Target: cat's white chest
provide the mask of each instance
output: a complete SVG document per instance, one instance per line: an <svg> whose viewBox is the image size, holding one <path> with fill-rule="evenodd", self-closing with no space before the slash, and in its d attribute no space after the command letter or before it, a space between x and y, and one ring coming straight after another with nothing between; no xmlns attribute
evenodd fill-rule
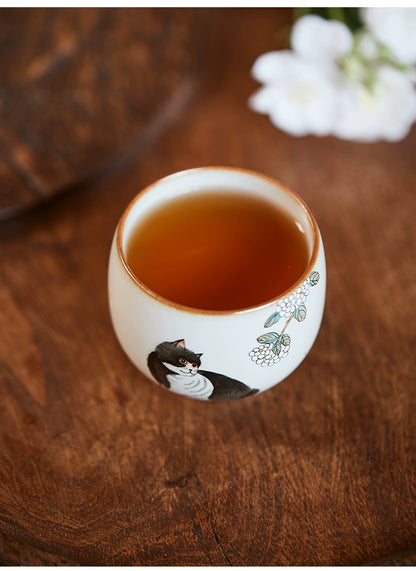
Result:
<svg viewBox="0 0 416 571"><path fill-rule="evenodd" d="M214 389L212 383L204 376L197 373L197 374L190 376L178 374L168 374L167 377L171 385L172 390L179 394L202 400L208 399Z"/></svg>

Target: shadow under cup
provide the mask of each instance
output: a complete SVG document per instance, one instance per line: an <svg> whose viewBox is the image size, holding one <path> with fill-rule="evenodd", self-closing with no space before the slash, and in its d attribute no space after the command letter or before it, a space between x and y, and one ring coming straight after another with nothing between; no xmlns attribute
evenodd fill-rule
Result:
<svg viewBox="0 0 416 571"><path fill-rule="evenodd" d="M223 167L211 167L183 171L160 180L146 189L134 199L123 214L115 233L111 249L109 265L109 295L110 311L115 332L123 349L142 373L160 385L178 394L201 400L226 400L244 397L267 389L284 379L300 364L311 348L319 330L324 308L326 276L325 257L319 229L309 209L299 197L273 180L254 172ZM273 294L262 302L240 308L200 309L173 301L151 289L136 276L126 259L128 246L138 227L160 210L163 205L172 204L190 196L198 197L220 192L237 197L255 199L283 211L301 228L306 244L306 257L297 280L281 293ZM273 243L263 246L272 249Z"/></svg>

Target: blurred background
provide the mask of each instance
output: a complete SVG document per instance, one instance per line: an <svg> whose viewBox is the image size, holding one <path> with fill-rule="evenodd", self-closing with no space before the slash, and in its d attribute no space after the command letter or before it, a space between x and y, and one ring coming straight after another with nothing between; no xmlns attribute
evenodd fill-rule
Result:
<svg viewBox="0 0 416 571"><path fill-rule="evenodd" d="M0 217L5 218L51 196L91 175L124 152L144 145L153 132L163 129L166 116L183 106L192 94L197 78L206 66L212 16L209 10L181 9L119 9L89 8L41 9L3 8L0 13L1 120Z"/></svg>

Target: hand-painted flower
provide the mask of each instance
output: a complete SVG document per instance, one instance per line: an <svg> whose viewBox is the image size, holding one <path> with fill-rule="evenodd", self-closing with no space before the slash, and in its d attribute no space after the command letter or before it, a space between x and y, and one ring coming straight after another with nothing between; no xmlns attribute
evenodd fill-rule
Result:
<svg viewBox="0 0 416 571"><path fill-rule="evenodd" d="M286 357L289 351L289 345L280 345L280 352L277 354L273 351L272 346L267 344L261 344L251 350L249 354L253 362L257 365L264 367L273 365L279 362L282 358Z"/></svg>

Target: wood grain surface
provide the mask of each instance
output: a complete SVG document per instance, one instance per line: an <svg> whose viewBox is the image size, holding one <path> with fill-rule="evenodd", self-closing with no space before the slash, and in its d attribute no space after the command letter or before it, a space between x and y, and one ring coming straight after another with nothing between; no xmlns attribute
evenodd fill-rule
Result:
<svg viewBox="0 0 416 571"><path fill-rule="evenodd" d="M416 406L415 318L416 296L415 171L416 129L401 143L360 144L328 138L294 138L274 128L267 119L248 110L247 99L257 86L250 76L251 63L262 52L279 47L277 32L290 21L290 12L279 9L203 10L201 16L213 19L215 40L207 58L198 95L175 115L169 129L119 167L0 227L0 562L17 565L356 565L413 564L416 547ZM265 393L235 402L203 403L179 397L143 378L124 355L111 328L107 299L107 264L112 234L123 209L138 191L157 178L181 169L214 163L253 169L274 177L300 194L314 211L325 242L328 268L327 304L321 331L309 356L289 378Z"/></svg>
<svg viewBox="0 0 416 571"><path fill-rule="evenodd" d="M174 99L176 106L188 99L201 67L202 50L209 18L201 19L199 10L135 9L18 9L2 8L0 12L0 116L2 127L0 134L0 218L7 218L64 190L91 175L132 145L144 145L156 120L160 128L166 121L167 109Z"/></svg>

